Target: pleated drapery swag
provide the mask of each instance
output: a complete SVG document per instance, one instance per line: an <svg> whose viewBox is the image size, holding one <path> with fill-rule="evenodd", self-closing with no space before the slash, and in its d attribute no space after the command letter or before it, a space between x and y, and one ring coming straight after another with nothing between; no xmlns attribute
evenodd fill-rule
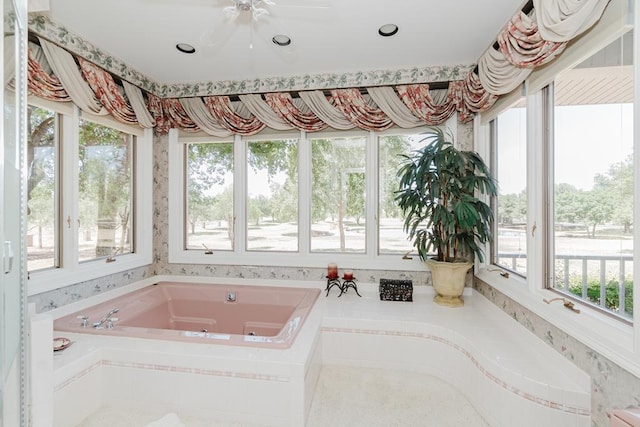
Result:
<svg viewBox="0 0 640 427"><path fill-rule="evenodd" d="M174 127L187 132L202 131L212 136L227 137L235 134L253 135L268 127L275 130L297 129L315 133L328 127L340 130L359 128L371 131L382 131L394 125L407 129L425 125L440 125L456 113L461 122L468 122L477 114L490 108L500 96L517 88L535 68L551 61L563 52L568 42L588 29L600 19L610 0L533 0L533 9L527 14L519 10L501 30L497 38L497 48L489 47L479 59L477 69L469 72L463 80L448 82L448 89L431 89L429 84L412 84L361 89L351 88L330 90L328 95L319 90L301 91L295 99L288 93L244 94L238 96L239 101L232 101L229 96L211 96L187 98L160 98L125 81L120 84L108 72L80 57L75 58L67 51L40 37L40 46L30 42L28 54L28 93L48 100L75 103L81 110L96 114L109 114L121 122L155 130L161 136Z"/></svg>
<svg viewBox="0 0 640 427"><path fill-rule="evenodd" d="M110 74L86 60L82 58L78 58L82 74L97 98L104 108L115 118L123 123L132 124L137 124L137 119L136 114L131 106L126 100Z"/></svg>
<svg viewBox="0 0 640 427"><path fill-rule="evenodd" d="M530 17L522 12L520 12L513 16L503 31L499 34L498 39L500 50L510 63L518 67L523 67L527 68L540 66L552 60L562 52L568 42L556 42L544 40L541 35L537 23Z"/></svg>
<svg viewBox="0 0 640 427"><path fill-rule="evenodd" d="M241 114L235 110L228 96L205 97L205 105L209 110L215 119L229 132L233 134L249 135L253 135L264 129L266 125L254 116L250 114L245 110L245 114Z"/></svg>
<svg viewBox="0 0 640 427"><path fill-rule="evenodd" d="M289 93L269 93L265 95L265 99L268 104L281 119L297 129L304 129L310 132L319 131L329 126L324 122L303 102L298 106Z"/></svg>
<svg viewBox="0 0 640 427"><path fill-rule="evenodd" d="M28 60L28 73L29 77L27 82L29 92L41 98L52 101L61 102L70 102L71 98L66 91L56 76L46 73L41 65L33 57L33 55L29 55Z"/></svg>
<svg viewBox="0 0 640 427"><path fill-rule="evenodd" d="M499 50L489 47L478 61L478 73L481 85L489 92L495 95L506 94L520 85L535 68L550 61L563 51L567 42L585 32L599 20L610 0L533 0L533 8L528 16L520 11L513 16L498 35Z"/></svg>

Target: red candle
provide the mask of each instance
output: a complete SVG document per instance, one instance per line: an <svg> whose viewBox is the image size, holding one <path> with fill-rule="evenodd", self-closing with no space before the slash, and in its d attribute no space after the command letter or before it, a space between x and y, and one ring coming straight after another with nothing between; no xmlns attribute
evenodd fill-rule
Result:
<svg viewBox="0 0 640 427"><path fill-rule="evenodd" d="M329 263L331 264L328 264L328 272L327 277L330 279L337 279L338 277L338 269L337 264L333 263Z"/></svg>
<svg viewBox="0 0 640 427"><path fill-rule="evenodd" d="M350 270L345 270L343 275L343 279L346 280L353 280L353 272Z"/></svg>

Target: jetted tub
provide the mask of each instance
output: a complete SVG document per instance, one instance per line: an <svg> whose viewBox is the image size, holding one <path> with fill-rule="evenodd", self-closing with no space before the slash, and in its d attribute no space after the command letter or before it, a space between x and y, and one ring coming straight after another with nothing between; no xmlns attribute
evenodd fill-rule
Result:
<svg viewBox="0 0 640 427"><path fill-rule="evenodd" d="M54 330L81 333L224 344L258 346L272 348L287 348L291 346L304 321L319 295L320 289L261 286L197 284L174 282L160 282L60 318L54 321ZM108 328L107 321L97 328L93 326L114 309L112 328ZM83 316L88 318L83 327Z"/></svg>

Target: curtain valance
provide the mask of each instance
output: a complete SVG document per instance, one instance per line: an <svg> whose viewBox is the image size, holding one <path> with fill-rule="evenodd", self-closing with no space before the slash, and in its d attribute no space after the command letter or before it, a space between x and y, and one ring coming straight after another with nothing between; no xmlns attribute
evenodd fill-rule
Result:
<svg viewBox="0 0 640 427"><path fill-rule="evenodd" d="M610 0L533 0L533 8L529 16L520 11L515 14L500 32L497 40L498 48L491 47L479 58L477 75L483 88L494 95L503 95L514 89L524 81L535 67L545 64L562 53L567 42L585 32L599 20Z"/></svg>
<svg viewBox="0 0 640 427"><path fill-rule="evenodd" d="M327 94L318 90L300 92L295 100L291 93L274 93L239 95L239 101L233 101L227 96L215 96L200 98L160 98L124 81L118 84L110 74L83 58L75 58L67 51L42 38L39 45L30 46L28 62L28 88L30 93L48 100L74 102L80 109L95 114L110 114L119 121L147 128L153 127L158 135L166 134L171 127L190 132L203 131L216 137L227 137L233 134L254 135L267 127L277 130L298 129L313 133L329 127L340 130L359 128L371 131L380 131L395 125L408 129L424 125L439 125L457 113L460 122L469 122L477 113L488 110L500 95L508 93L522 83L534 68L549 62L562 53L568 41L584 32L598 21L610 0L533 0L533 10L527 14L519 10L499 33L496 48L490 47L479 59L477 69L470 72L463 80L448 82L448 88L433 90L428 83L384 87L333 89Z"/></svg>

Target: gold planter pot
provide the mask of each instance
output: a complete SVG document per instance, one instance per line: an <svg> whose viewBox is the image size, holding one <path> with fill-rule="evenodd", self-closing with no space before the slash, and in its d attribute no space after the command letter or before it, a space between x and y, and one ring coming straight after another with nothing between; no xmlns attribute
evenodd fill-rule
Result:
<svg viewBox="0 0 640 427"><path fill-rule="evenodd" d="M470 262L443 262L432 260L427 260L426 263L431 270L433 286L436 293L434 300L437 304L449 307L459 307L465 305L461 297L464 290L467 271L474 265Z"/></svg>

